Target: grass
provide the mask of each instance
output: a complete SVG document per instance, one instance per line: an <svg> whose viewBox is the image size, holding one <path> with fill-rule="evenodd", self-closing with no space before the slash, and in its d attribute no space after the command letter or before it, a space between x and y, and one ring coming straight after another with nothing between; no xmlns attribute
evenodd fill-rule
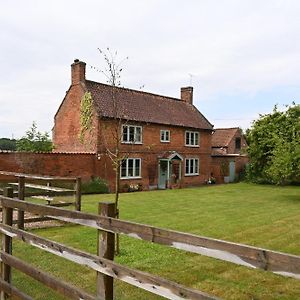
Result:
<svg viewBox="0 0 300 300"><path fill-rule="evenodd" d="M132 193L122 194L120 202L121 218L127 220L203 235L294 254L300 255L300 187L277 187L240 183L235 184L186 189ZM119 263L169 279L190 287L196 288L225 299L300 299L300 281L259 270L255 270L210 258L126 237L121 235L121 254L115 259ZM95 293L95 272L14 240L13 249L15 255L39 267L92 293ZM65 227L34 230L34 233L92 253L96 252L96 230L74 225ZM17 272L13 272L13 283L37 299L64 299ZM122 300L145 299L161 299L161 298L115 280L116 299ZM98 201L113 201L113 195L89 195L83 197L82 211L96 213Z"/></svg>

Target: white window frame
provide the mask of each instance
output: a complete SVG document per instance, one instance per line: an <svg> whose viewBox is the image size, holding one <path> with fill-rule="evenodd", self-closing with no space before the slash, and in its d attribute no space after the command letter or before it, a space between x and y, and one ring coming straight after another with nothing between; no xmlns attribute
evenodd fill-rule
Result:
<svg viewBox="0 0 300 300"><path fill-rule="evenodd" d="M185 146L190 147L199 147L200 141L200 133L197 131L185 131ZM197 136L197 139L198 143L196 144L195 140L195 136ZM188 143L186 143L187 141L187 135L189 135ZM193 141L195 142L191 143L192 139L191 138L193 134Z"/></svg>
<svg viewBox="0 0 300 300"><path fill-rule="evenodd" d="M122 164L121 162L120 169L120 179L138 179L142 178L141 173L141 165L142 161L141 158L128 158L123 160L126 162L126 176L122 176ZM128 173L128 160L133 160L133 176L129 176ZM136 167L136 163L137 159L139 162L139 174L137 177L135 173L136 170L135 165Z"/></svg>
<svg viewBox="0 0 300 300"><path fill-rule="evenodd" d="M143 130L142 126L133 125L127 124L123 124L122 127L122 133L121 131L122 137L121 142L125 144L142 144L142 140ZM134 128L134 140L132 141L130 141L130 128ZM140 130L140 141L136 141L137 132L137 128L141 129ZM126 127L127 133L127 139L125 142L124 137L124 131Z"/></svg>
<svg viewBox="0 0 300 300"><path fill-rule="evenodd" d="M160 142L165 143L169 143L170 141L170 130L160 130ZM168 131L168 141L166 138L166 134Z"/></svg>
<svg viewBox="0 0 300 300"><path fill-rule="evenodd" d="M199 174L199 158L186 158L185 161L185 176L198 176ZM191 172L191 166L193 166L193 172ZM187 167L188 164L188 172L186 171ZM196 171L197 168L197 173Z"/></svg>

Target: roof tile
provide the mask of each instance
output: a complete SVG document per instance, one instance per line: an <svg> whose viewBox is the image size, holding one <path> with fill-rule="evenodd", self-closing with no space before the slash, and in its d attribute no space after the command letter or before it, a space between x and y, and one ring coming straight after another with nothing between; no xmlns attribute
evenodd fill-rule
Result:
<svg viewBox="0 0 300 300"><path fill-rule="evenodd" d="M213 126L196 108L196 107L179 99L170 97L162 96L140 91L117 87L114 87L114 94L112 86L87 80L86 79L85 84L87 89L92 95L98 115L104 117L112 118L116 116L123 119L133 121L171 125L212 130ZM115 98L116 108L115 110L112 99L112 94Z"/></svg>

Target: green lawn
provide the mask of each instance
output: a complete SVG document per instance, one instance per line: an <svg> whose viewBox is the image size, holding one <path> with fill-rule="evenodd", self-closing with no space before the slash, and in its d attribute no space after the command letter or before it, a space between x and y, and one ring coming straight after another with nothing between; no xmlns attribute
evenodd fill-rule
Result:
<svg viewBox="0 0 300 300"><path fill-rule="evenodd" d="M235 184L185 189L121 194L120 204L121 218L123 219L157 226L256 246L289 253L300 255L300 187L285 187L263 186L240 183ZM202 290L225 299L300 299L300 280L287 278L267 272L255 270L210 258L137 240L129 237L121 236L121 254L115 259L119 263L158 275L188 286ZM14 241L13 247L15 255L79 286L91 292L95 292L95 272L48 254L19 242ZM75 225L66 227L34 230L34 233L92 253L96 251L96 230ZM63 299L20 274L13 272L13 283L37 299ZM116 299L122 300L147 299L162 299L153 295L120 282L116 280L115 285ZM111 201L114 195L93 195L83 197L83 211L96 213L98 201Z"/></svg>

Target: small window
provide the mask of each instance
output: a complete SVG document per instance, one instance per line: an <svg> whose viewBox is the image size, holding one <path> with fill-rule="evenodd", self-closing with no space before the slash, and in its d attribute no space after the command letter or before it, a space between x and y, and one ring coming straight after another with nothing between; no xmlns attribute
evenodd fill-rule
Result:
<svg viewBox="0 0 300 300"><path fill-rule="evenodd" d="M141 176L141 159L139 158L130 158L123 160L121 164L121 179L140 178Z"/></svg>
<svg viewBox="0 0 300 300"><path fill-rule="evenodd" d="M168 130L161 130L160 133L160 141L163 142L170 142L170 131Z"/></svg>
<svg viewBox="0 0 300 300"><path fill-rule="evenodd" d="M242 138L238 137L235 139L235 148L238 150L242 149L241 148L241 139Z"/></svg>
<svg viewBox="0 0 300 300"><path fill-rule="evenodd" d="M126 143L141 144L142 142L142 127L140 126L127 125L123 125L122 128L122 143Z"/></svg>
<svg viewBox="0 0 300 300"><path fill-rule="evenodd" d="M186 176L190 176L199 175L199 159L197 158L187 158L185 161L185 174Z"/></svg>
<svg viewBox="0 0 300 300"><path fill-rule="evenodd" d="M185 134L185 144L186 146L197 147L199 146L199 132L190 131L186 131Z"/></svg>

